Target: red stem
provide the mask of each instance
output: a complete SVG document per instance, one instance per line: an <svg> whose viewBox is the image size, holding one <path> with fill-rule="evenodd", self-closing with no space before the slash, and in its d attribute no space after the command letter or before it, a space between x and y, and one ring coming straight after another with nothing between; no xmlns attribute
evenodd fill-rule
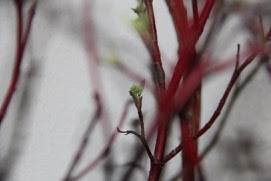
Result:
<svg viewBox="0 0 271 181"><path fill-rule="evenodd" d="M213 8L214 4L216 0L207 0L207 2L206 2L200 17L200 21L199 24L200 22L200 27L203 28L206 23Z"/></svg>
<svg viewBox="0 0 271 181"><path fill-rule="evenodd" d="M186 40L188 36L187 37L188 27L187 12L182 0L168 0L166 1L170 11L171 15L172 16L179 42L179 44L185 45ZM180 45L179 47L180 50Z"/></svg>
<svg viewBox="0 0 271 181"><path fill-rule="evenodd" d="M183 113L180 118L181 131L182 137L185 142L186 149L183 150L182 155L182 159L183 171L182 180L185 181L193 181L195 178L195 167L199 162L197 146L197 142L189 142L190 137L192 137L197 133L199 129L200 119L200 114L201 108L200 110L201 98L201 86L198 86L200 87L196 90L183 111L182 110Z"/></svg>
<svg viewBox="0 0 271 181"><path fill-rule="evenodd" d="M157 122L158 126L158 130L154 154L157 162L152 164L149 176L149 181L155 181L159 179L163 164L164 153L166 144L167 133L170 115L166 111L170 102L174 102L174 96L179 85L181 79L185 71L194 55L195 46L197 42L203 31L204 27L213 7L215 0L207 0L204 8L200 18L200 22L198 27L191 29L195 32L189 38L187 43L185 47L181 50L179 58L172 77L167 91L165 97L165 102L160 106L159 111L165 116L157 116L158 120Z"/></svg>
<svg viewBox="0 0 271 181"><path fill-rule="evenodd" d="M17 0L15 3L16 7L17 17L17 46L14 67L10 84L2 105L0 111L0 125L2 123L7 111L9 105L16 89L17 84L20 76L20 69L23 57L25 45L26 45L29 35L36 6L36 2L33 4L29 12L28 20L25 34L23 37L23 25L22 4L22 0Z"/></svg>
<svg viewBox="0 0 271 181"><path fill-rule="evenodd" d="M35 1L32 5L29 10L27 22L25 34L23 38L22 37L21 49L24 51L26 45L29 38L29 36L30 32L33 19L34 15L35 15L35 11L37 6L37 1Z"/></svg>
<svg viewBox="0 0 271 181"><path fill-rule="evenodd" d="M194 23L196 25L198 25L198 21L199 17L198 12L198 7L197 0L192 0L193 15Z"/></svg>
<svg viewBox="0 0 271 181"><path fill-rule="evenodd" d="M153 8L152 1L153 0L144 0L144 1L148 15L150 23L150 34L152 49L152 57L154 62L158 64L161 64L161 56L158 44L157 35L156 25L155 21Z"/></svg>
<svg viewBox="0 0 271 181"><path fill-rule="evenodd" d="M149 32L150 30L150 38L151 42L150 43L151 49L151 53L152 59L154 62L154 67L155 77L157 80L158 85L159 87L158 88L160 96L159 95L160 101L164 98L162 98L166 89L165 82L165 75L161 59L161 54L160 52L158 43L156 26L153 8L152 1L153 0L144 0L145 6L148 14L150 26Z"/></svg>
<svg viewBox="0 0 271 181"><path fill-rule="evenodd" d="M182 142L184 143L185 147L185 148L182 153L182 171L183 169L182 180L185 181L193 181L195 178L194 170L194 166L197 164L198 160L196 144L193 142L191 142L191 133L190 122L192 121L185 118L186 117L185 115L181 115L180 118L180 126L182 138Z"/></svg>
<svg viewBox="0 0 271 181"><path fill-rule="evenodd" d="M243 70L249 65L260 52L257 50L255 50L246 60L237 70L236 68L229 83L220 101L218 106L214 112L214 113L210 119L205 125L203 128L201 128L193 138L193 140L195 140L201 136L208 130L209 130L217 118L220 114L222 109L223 108L225 103L234 84ZM178 146L167 155L164 158L164 162L166 162L173 158L176 155L184 148L184 143L180 143Z"/></svg>
<svg viewBox="0 0 271 181"><path fill-rule="evenodd" d="M103 112L101 114L101 123L104 133L104 138L108 138L110 135L109 136L109 131L111 127L111 123L108 118L106 106L106 104L104 104L103 93L103 89L100 70L99 67L99 61L98 52L96 48L95 35L95 30L93 26L92 20L92 16L89 13L91 9L89 1L86 0L84 4L83 15L83 24L84 42L85 48L89 59L88 64L89 62L90 75L91 81L93 88L94 93L100 94L99 95L100 101L103 108Z"/></svg>

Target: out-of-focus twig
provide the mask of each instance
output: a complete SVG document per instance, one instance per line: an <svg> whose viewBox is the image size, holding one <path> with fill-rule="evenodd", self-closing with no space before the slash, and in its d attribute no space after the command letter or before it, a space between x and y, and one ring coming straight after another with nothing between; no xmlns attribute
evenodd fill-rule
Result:
<svg viewBox="0 0 271 181"><path fill-rule="evenodd" d="M75 176L70 178L64 181L73 181L78 180L84 176L88 173L101 161L109 154L113 144L115 140L118 133L117 129L116 131L114 131L109 140L107 144L100 154L97 157ZM127 102L124 107L124 110L122 114L117 127L122 127L123 124L125 120L128 113L129 104L130 105L131 105L131 101L127 101Z"/></svg>
<svg viewBox="0 0 271 181"><path fill-rule="evenodd" d="M143 80L140 85L141 86L134 85L131 87L129 92L133 99L136 109L137 109L140 126L140 130L141 130L140 134L135 131L129 131L131 130L126 131L122 131L118 129L117 129L119 133L125 133L126 135L131 134L132 134L138 137L141 141L149 157L151 162L154 162L155 160L155 159L151 152L146 139L145 132L144 119L142 111L142 100L143 98L142 93L144 89L145 81L146 80Z"/></svg>
<svg viewBox="0 0 271 181"><path fill-rule="evenodd" d="M69 168L67 173L64 179L64 181L69 181L72 173L75 168L79 163L87 146L89 139L90 135L93 131L94 128L96 124L100 118L102 110L102 108L99 96L97 93L95 96L94 94L96 105L97 107L95 112L89 123L89 124L83 136L83 138L77 151L72 161L70 168Z"/></svg>
<svg viewBox="0 0 271 181"><path fill-rule="evenodd" d="M227 110L226 108L225 113L222 118L220 122L217 130L216 130L214 135L207 145L204 149L202 153L200 154L200 158L201 160L205 158L215 146L220 138L231 111L232 111L234 105L237 100L238 96L241 94L244 89L250 82L253 78L256 73L257 73L263 62L261 61L259 61L255 67L251 70L249 74L241 84L237 84L237 85L232 94L232 96L230 100L229 99L229 103L227 106Z"/></svg>
<svg viewBox="0 0 271 181"><path fill-rule="evenodd" d="M105 139L109 137L108 133L111 127L111 123L108 119L108 115L106 109L106 104L104 103L104 99L103 95L104 95L101 77L101 73L99 67L99 60L98 53L96 45L95 36L95 29L94 31L92 16L90 15L91 5L90 7L90 2L86 0L85 2L84 0L83 17L83 27L84 43L86 52L88 56L88 60L90 72L91 83L93 87L93 93L99 95L101 105L103 109L101 115L101 123L103 130Z"/></svg>
<svg viewBox="0 0 271 181"><path fill-rule="evenodd" d="M134 135L140 139L142 144L146 151L151 161L152 162L156 161L153 159L155 159L152 154L148 145L147 140L146 142L145 131L143 117L142 111L140 110L138 110L139 120L140 122L141 132L140 134L132 130L122 131L118 129L119 134L120 133L123 133L127 135L129 134L133 134Z"/></svg>
<svg viewBox="0 0 271 181"><path fill-rule="evenodd" d="M37 82L36 75L39 69L38 65L31 59L29 67L26 73L22 77L23 86L22 87L20 97L20 101L18 102L15 115L16 115L15 121L12 132L11 139L8 149L7 154L1 161L0 170L0 180L3 181L7 180L11 174L16 164L24 150L27 140L27 135L28 129L31 123L29 117L31 114L31 110L30 110L32 103L31 99L36 93L37 86L35 86Z"/></svg>
<svg viewBox="0 0 271 181"><path fill-rule="evenodd" d="M251 55L239 66L241 67L235 68L235 69L230 81L217 107L209 121L207 122L203 128L201 128L193 138L193 140L197 139L198 138L204 134L213 124L217 118L220 114L223 107L233 87L233 86L242 72L255 58L258 54L263 52L257 49L251 53ZM164 158L164 162L166 162L170 160L184 148L184 143L182 142L174 149L167 155ZM265 41L268 41L271 34L271 28L270 31L266 34L265 39Z"/></svg>

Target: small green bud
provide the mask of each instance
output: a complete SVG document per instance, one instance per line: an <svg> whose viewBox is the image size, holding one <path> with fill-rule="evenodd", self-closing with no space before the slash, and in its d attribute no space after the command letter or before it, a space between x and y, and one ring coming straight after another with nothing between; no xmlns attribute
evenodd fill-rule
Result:
<svg viewBox="0 0 271 181"><path fill-rule="evenodd" d="M141 95L144 89L145 81L144 79L140 84L138 87L138 85L134 85L131 87L129 92L131 96L132 96L134 101L137 108L140 109L142 104L142 97Z"/></svg>

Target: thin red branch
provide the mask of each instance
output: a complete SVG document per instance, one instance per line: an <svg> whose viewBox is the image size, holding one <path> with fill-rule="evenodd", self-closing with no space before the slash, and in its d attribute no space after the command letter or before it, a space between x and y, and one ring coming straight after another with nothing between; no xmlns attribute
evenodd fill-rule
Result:
<svg viewBox="0 0 271 181"><path fill-rule="evenodd" d="M103 108L103 112L101 114L101 124L104 131L104 137L107 138L110 136L108 134L111 127L111 124L109 120L108 121L108 116L106 110L106 104L104 104L103 96L103 89L100 70L99 67L99 60L98 53L96 45L95 36L95 30L93 26L93 24L92 17L90 13L91 7L89 1L86 0L84 4L83 15L83 25L84 43L87 55L88 55L89 61L88 60L89 65L91 82L93 87L93 92L99 94L101 104Z"/></svg>
<svg viewBox="0 0 271 181"><path fill-rule="evenodd" d="M254 76L260 69L261 66L265 61L263 57L262 60L258 62L256 66L250 71L248 75L243 82L239 84L239 83L238 79L237 82L235 84L235 88L230 99L224 114L219 123L218 128L215 133L211 140L204 149L201 154L200 157L201 160L205 158L208 153L210 153L210 152L218 142L222 134L222 132L225 126L229 116L239 95L241 94L244 89L251 81Z"/></svg>
<svg viewBox="0 0 271 181"><path fill-rule="evenodd" d="M97 94L94 95L97 108L96 109L95 113L91 119L89 125L84 134L80 145L74 157L71 165L68 171L66 176L65 177L64 181L69 181L72 173L73 171L79 163L84 152L88 144L89 140L89 138L97 122L101 115L102 110L102 106L100 101L99 94L95 93Z"/></svg>
<svg viewBox="0 0 271 181"><path fill-rule="evenodd" d="M194 27L195 34L192 33L191 37L189 40L189 44L183 48L181 52L173 74L171 79L167 93L167 96L168 100L173 97L179 85L179 83L189 63L194 55L195 46L198 40L202 33L210 14L212 9L215 2L215 0L207 0L201 15L200 18L200 22L199 27Z"/></svg>
<svg viewBox="0 0 271 181"><path fill-rule="evenodd" d="M187 37L188 29L189 29L188 26L187 11L183 3L183 0L166 0L167 4L174 22L175 28L179 42L179 48L180 50L180 45L183 45L184 47L186 40L187 42L188 35Z"/></svg>
<svg viewBox="0 0 271 181"><path fill-rule="evenodd" d="M34 17L37 5L37 1L34 1L34 2L30 8L28 14L27 22L26 27L25 34L23 38L22 37L21 47L23 51L25 49L25 45L26 45L29 38L29 36L30 32L33 19L33 17Z"/></svg>
<svg viewBox="0 0 271 181"><path fill-rule="evenodd" d="M215 0L207 0L200 18L199 26L194 26L192 29L194 33L189 37L186 45L181 49L179 58L174 71L167 91L165 97L165 101L159 108L159 112L167 112L163 110L167 108L169 103L174 101L174 97L177 89L179 85L181 79L185 71L191 62L195 54L195 46L197 42L203 31L205 25L213 7ZM166 143L169 120L170 116L165 114L164 116L157 116L157 120L159 120L155 122L159 125L158 130L154 154L158 163L163 162ZM157 164L152 164L149 176L149 181L155 181L159 179L162 168L162 166ZM170 112L171 110L167 111Z"/></svg>
<svg viewBox="0 0 271 181"><path fill-rule="evenodd" d="M234 65L234 61L231 57L230 59L221 64L217 65L213 65L213 63L209 64L207 59L206 62L208 62L196 67L190 75L188 79L187 84L181 86L179 90L178 91L179 94L176 95L176 101L175 103L169 102L167 100L167 104L162 111L158 111L155 118L153 119L152 124L148 132L147 139L148 140L153 136L158 125L157 123L161 121L162 120L166 120L166 118L175 107L178 110L182 109L181 108L192 95L193 93L197 88L201 81L200 81L203 77L205 75L211 73L220 73ZM132 167L124 174L123 181L129 179L133 173L134 167ZM143 153L143 149L140 149L140 150L136 152L134 159L133 157L133 162L135 162L140 158L142 157ZM162 161L158 162L158 161L152 165L154 165L158 166L156 167L160 168L161 170L165 162ZM247 52L246 50L241 57L247 56L253 52L249 47ZM178 151L178 149L182 150L183 146L184 145L179 145L179 147L175 149L177 150L172 150L172 154L176 155L177 153L175 154L173 153ZM156 179L155 174L156 176L156 172L153 172L152 179Z"/></svg>
<svg viewBox="0 0 271 181"><path fill-rule="evenodd" d="M17 52L20 56L21 50L21 46L23 34L23 9L22 0L16 0L15 2L17 17Z"/></svg>
<svg viewBox="0 0 271 181"><path fill-rule="evenodd" d="M192 132L191 121L189 117L191 115L186 115L187 113L186 109L185 112L186 113L180 114L180 127L182 140L183 144L184 142L185 148L182 153L182 169L183 171L182 180L187 181L192 181L195 179L194 168L197 164L199 159L198 158L197 152L197 148L195 143L191 141Z"/></svg>
<svg viewBox="0 0 271 181"><path fill-rule="evenodd" d="M148 14L150 26L150 34L152 49L152 57L154 62L158 64L161 64L161 56L158 44L157 35L156 25L155 21L153 8L152 1L153 0L144 0L145 6Z"/></svg>
<svg viewBox="0 0 271 181"><path fill-rule="evenodd" d="M196 66L187 79L185 84L184 84L179 88L177 93L176 96L176 100L172 101L167 101L167 103L164 107L163 111L159 111L156 116L151 127L150 134L149 132L149 137L154 134L154 130L155 130L157 126L157 122L161 124L161 121L164 120L169 117L171 111L176 109L177 110L181 110L197 89L201 83L201 78L202 80L203 76L208 75L211 73L218 73L223 71L233 65L233 61L230 59L224 63L217 65L213 66L213 65L207 62L208 63L203 63ZM247 52L246 54L243 55L247 55Z"/></svg>
<svg viewBox="0 0 271 181"><path fill-rule="evenodd" d="M150 26L150 30L151 49L151 55L154 62L154 65L155 75L158 82L159 88L160 89L162 94L164 92L166 88L165 83L165 75L162 64L161 58L161 54L159 48L157 36L156 24L155 22L154 13L153 9L152 0L144 0L145 6L148 14Z"/></svg>
<svg viewBox="0 0 271 181"><path fill-rule="evenodd" d="M194 136L198 131L199 129L200 119L201 91L201 86L199 86L196 91L193 91L193 94L186 105L185 105L184 109L181 109L180 118L180 129L182 136L183 139L184 137L185 144L186 146L182 153L182 167L183 171L182 178L183 181L194 181L195 179L195 166L198 166L198 159L197 142L190 143L189 141L190 137ZM186 84L186 79L191 73L191 69L196 66L197 61L196 54L196 52L191 63L187 69L183 79L183 84ZM201 81L201 79L198 80Z"/></svg>
<svg viewBox="0 0 271 181"><path fill-rule="evenodd" d="M207 0L200 16L199 22L200 28L202 28L201 32L202 30L203 32L203 29L209 17L214 5L216 0Z"/></svg>
<svg viewBox="0 0 271 181"><path fill-rule="evenodd" d="M179 59L179 60L175 68L174 73L170 82L169 87L166 94L165 99L166 102L159 108L159 112L163 113L166 112L165 110L171 111L167 108L172 101L173 103L175 93L177 89L182 76L193 54L190 50L189 48L185 48ZM163 117L163 119L161 119L159 115L158 117L160 121L156 123L159 125L158 129L157 140L156 138L155 154L156 158L161 161L163 158L166 141L167 133L168 128L169 116Z"/></svg>
<svg viewBox="0 0 271 181"><path fill-rule="evenodd" d="M201 86L198 86L200 87L196 90L183 110L181 110L182 112L180 119L180 129L184 143L185 143L185 148L182 153L182 167L183 171L182 180L185 181L191 181L195 180L195 168L198 167L199 169L199 162L197 146L197 142L190 142L191 138L192 137L197 133L199 129L200 119L200 114L201 108L200 110L201 98Z"/></svg>
<svg viewBox="0 0 271 181"><path fill-rule="evenodd" d="M198 5L197 0L192 0L192 4L193 14L194 23L197 27L199 18L198 9Z"/></svg>
<svg viewBox="0 0 271 181"><path fill-rule="evenodd" d="M217 118L220 114L230 93L234 84L240 75L243 70L251 63L260 52L259 50L255 50L243 63L238 69L235 68L234 72L228 85L214 113L210 119L205 125L203 128L201 128L193 138L193 140L195 140L201 136L208 130L209 130ZM166 162L170 160L184 148L184 144L182 143L180 143L176 148L172 150L169 154L164 157L164 162Z"/></svg>
<svg viewBox="0 0 271 181"><path fill-rule="evenodd" d="M172 99L166 99L166 100L165 104L161 107L160 108L155 118L155 122L158 127L158 132L156 142L155 152L155 156L157 160L157 163L152 164L151 170L150 172L149 181L154 181L158 179L159 179L162 168L164 162L163 161L166 142L167 137L167 133L169 122L171 112L174 110L174 98L170 98ZM186 81L188 82L192 82L197 81L190 86L190 87L186 86L185 89L189 89L190 90L185 92L181 91L184 89L179 89L182 93L184 100L182 100L182 106L190 99L197 87L198 86L195 86L200 84L201 76L202 76L201 71L201 66L196 72L196 77L195 74L192 74L194 79L191 81Z"/></svg>
<svg viewBox="0 0 271 181"><path fill-rule="evenodd" d="M113 132L106 146L99 155L99 156L90 163L82 170L75 176L70 178L69 180L64 180L67 181L73 181L78 180L83 177L88 173L94 169L92 168L95 168L99 162L103 160L109 154L115 140L117 135L118 135L118 131L117 130ZM131 101L127 101L127 102L124 107L124 110L118 123L117 128L122 127L123 124L125 120L128 113L129 108L131 104Z"/></svg>
<svg viewBox="0 0 271 181"><path fill-rule="evenodd" d="M232 76L230 81L218 105L218 106L214 112L214 113L210 119L202 129L196 134L195 139L203 135L213 124L217 118L220 114L232 89L234 84L240 75L243 70L253 61L258 54L260 52L256 51L252 53L240 67L235 69Z"/></svg>
<svg viewBox="0 0 271 181"><path fill-rule="evenodd" d="M9 105L16 89L17 84L20 77L20 69L23 58L24 50L25 46L27 42L32 24L33 19L36 6L36 2L32 5L29 12L27 25L26 30L26 32L23 36L23 17L22 10L23 12L22 0L18 0L16 1L15 1L17 17L17 44L15 61L12 76L8 90L6 94L2 106L1 104L0 113L0 125L2 123L7 111Z"/></svg>

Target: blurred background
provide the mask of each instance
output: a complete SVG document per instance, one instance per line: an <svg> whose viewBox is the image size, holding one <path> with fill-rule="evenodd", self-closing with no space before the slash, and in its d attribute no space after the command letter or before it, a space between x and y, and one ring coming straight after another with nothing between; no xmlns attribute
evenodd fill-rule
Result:
<svg viewBox="0 0 271 181"><path fill-rule="evenodd" d="M83 32L84 0L49 0L45 1L39 0L37 6L29 41L26 49L21 70L20 80L4 121L0 128L0 173L4 175L3 180L10 181L34 181L62 180L80 143L91 117L95 112L95 103L93 97L93 88L89 60L85 47L85 36ZM214 148L207 154L202 163L202 167L207 180L229 180L264 181L270 180L271 135L270 131L271 77L264 65L254 61L241 76L239 85L244 85L230 105L225 107L220 117L214 125L204 136L199 139L199 152L202 152L219 129L225 124L218 141ZM148 81L152 81L152 76L150 70L150 57L138 34L131 24L136 16L132 9L137 5L137 0L92 0L89 15L94 26L97 52L99 60L101 80L101 92L109 123L107 127L108 132L99 124L95 128L89 139L89 145L76 171L80 170L93 160L101 152L110 136L115 130L127 100L131 99L129 92L131 85L139 83L131 79L116 68L112 62L112 56L142 77ZM216 17L212 16L205 30L209 31L213 20L218 19L209 45L204 52L205 56L215 61L224 61L236 56L237 44L241 44L241 51L245 51L246 47L257 40L253 27L258 26L258 18L261 13L264 22L265 32L269 29L271 4L268 0L257 1L239 0L225 0L222 7ZM2 103L10 81L16 49L16 12L14 2L9 0L0 0L0 99ZM81 180L121 180L133 157L135 148L139 141L135 136L119 134L114 142L110 155ZM161 1L154 1L154 9L157 25L158 39L167 79L169 79L177 57L177 39L172 21L165 2ZM207 122L214 111L230 79L233 68L222 73L216 74L203 80L202 110L201 126ZM150 91L146 89L143 93L143 112L147 129L155 113L155 99ZM162 180L170 180L180 172L181 159L180 154L166 165ZM149 162L146 154L129 180L147 180L149 168ZM169 133L168 152L179 143L178 123L173 122ZM122 130L135 129L134 121L137 117L136 110L132 105ZM33 1L29 0L24 3L24 14L26 15ZM205 33L197 48L202 51L202 45L208 33ZM191 2L187 0L187 7L190 14ZM153 151L154 145L153 141L149 144ZM252 71L252 76L246 81Z"/></svg>

